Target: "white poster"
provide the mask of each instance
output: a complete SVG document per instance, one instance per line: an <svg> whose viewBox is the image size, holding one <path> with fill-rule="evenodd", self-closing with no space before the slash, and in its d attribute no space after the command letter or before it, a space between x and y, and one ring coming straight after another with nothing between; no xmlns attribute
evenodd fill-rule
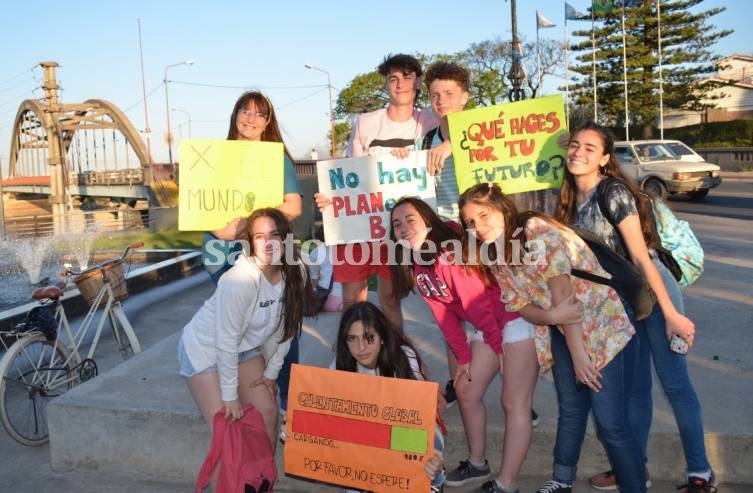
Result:
<svg viewBox="0 0 753 493"><path fill-rule="evenodd" d="M399 159L389 154L384 154L343 159L318 161L317 169L319 192L332 200L332 204L322 211L325 240L326 245L342 244L354 241L379 241L388 238L390 211L399 198L406 196L417 196L426 201L434 210L436 206L434 178L428 174L426 166L427 151L411 152L406 159Z"/></svg>

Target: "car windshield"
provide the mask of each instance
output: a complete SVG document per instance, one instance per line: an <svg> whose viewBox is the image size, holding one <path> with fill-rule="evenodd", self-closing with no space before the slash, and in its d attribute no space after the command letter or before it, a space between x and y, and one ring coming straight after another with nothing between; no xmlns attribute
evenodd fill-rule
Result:
<svg viewBox="0 0 753 493"><path fill-rule="evenodd" d="M646 144L639 144L635 146L638 157L641 162L661 161L668 160L675 160L679 159L678 155L673 152L665 143L648 143Z"/></svg>
<svg viewBox="0 0 753 493"><path fill-rule="evenodd" d="M670 148L672 152L676 154L681 159L694 161L697 160L702 160L702 158L694 151L682 142L669 142L664 145Z"/></svg>

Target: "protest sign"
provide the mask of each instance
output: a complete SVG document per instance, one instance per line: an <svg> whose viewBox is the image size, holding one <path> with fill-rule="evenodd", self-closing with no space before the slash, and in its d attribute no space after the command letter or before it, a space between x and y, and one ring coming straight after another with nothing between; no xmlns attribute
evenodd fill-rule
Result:
<svg viewBox="0 0 753 493"><path fill-rule="evenodd" d="M427 202L434 209L436 205L434 179L427 173L426 160L427 151L411 152L406 159L399 159L389 154L333 160L319 161L317 165L319 192L332 199L332 206L326 208L322 212L325 241L327 245L342 244L353 241L378 241L388 238L390 212L395 202L403 196L418 196Z"/></svg>
<svg viewBox="0 0 753 493"><path fill-rule="evenodd" d="M294 364L291 371L286 429L288 437L284 450L284 467L286 473L321 481L376 492L415 491L429 491L430 482L422 467L433 451L438 385L432 382L382 377Z"/></svg>
<svg viewBox="0 0 753 493"><path fill-rule="evenodd" d="M557 145L557 139L567 132L562 99L560 95L556 95L448 114L452 150L459 189L461 193L475 184L494 182L507 194L560 187L565 165L565 149Z"/></svg>
<svg viewBox="0 0 753 493"><path fill-rule="evenodd" d="M219 229L232 219L249 215L253 210L264 207L274 207L283 202L283 147L282 143L193 139L185 139L180 142L179 193L179 231Z"/></svg>

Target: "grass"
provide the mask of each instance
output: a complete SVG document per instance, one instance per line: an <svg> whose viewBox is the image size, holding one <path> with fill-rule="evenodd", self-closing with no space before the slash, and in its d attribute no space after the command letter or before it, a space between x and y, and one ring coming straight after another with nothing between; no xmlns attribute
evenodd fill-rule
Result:
<svg viewBox="0 0 753 493"><path fill-rule="evenodd" d="M120 250L124 248L128 245L135 242L144 242L144 249L197 249L201 248L204 232L200 231L179 231L176 229L169 229L156 232L149 232L145 231L133 232L129 231L95 238L92 244L92 250L98 251L113 250Z"/></svg>

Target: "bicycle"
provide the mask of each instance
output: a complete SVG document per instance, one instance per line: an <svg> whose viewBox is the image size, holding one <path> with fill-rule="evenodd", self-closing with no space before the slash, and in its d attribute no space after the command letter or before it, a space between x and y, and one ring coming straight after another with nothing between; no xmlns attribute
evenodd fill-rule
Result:
<svg viewBox="0 0 753 493"><path fill-rule="evenodd" d="M143 245L134 243L126 248L120 257L100 263L82 271L74 271L68 263L61 274L66 280L47 287L34 289L31 296L40 301L12 331L0 332L0 340L7 350L0 361L0 420L10 436L22 445L37 446L48 442L47 409L49 401L77 385L93 378L98 374L98 366L93 358L97 350L105 322L108 321L117 347L124 359L142 350L135 333L122 308L120 301L128 296L121 263L131 251ZM82 322L73 332L61 300L68 280L75 275L74 282L90 307ZM83 346L96 320L96 314L102 307L102 312L87 352L83 354ZM5 339L14 340L9 345Z"/></svg>

